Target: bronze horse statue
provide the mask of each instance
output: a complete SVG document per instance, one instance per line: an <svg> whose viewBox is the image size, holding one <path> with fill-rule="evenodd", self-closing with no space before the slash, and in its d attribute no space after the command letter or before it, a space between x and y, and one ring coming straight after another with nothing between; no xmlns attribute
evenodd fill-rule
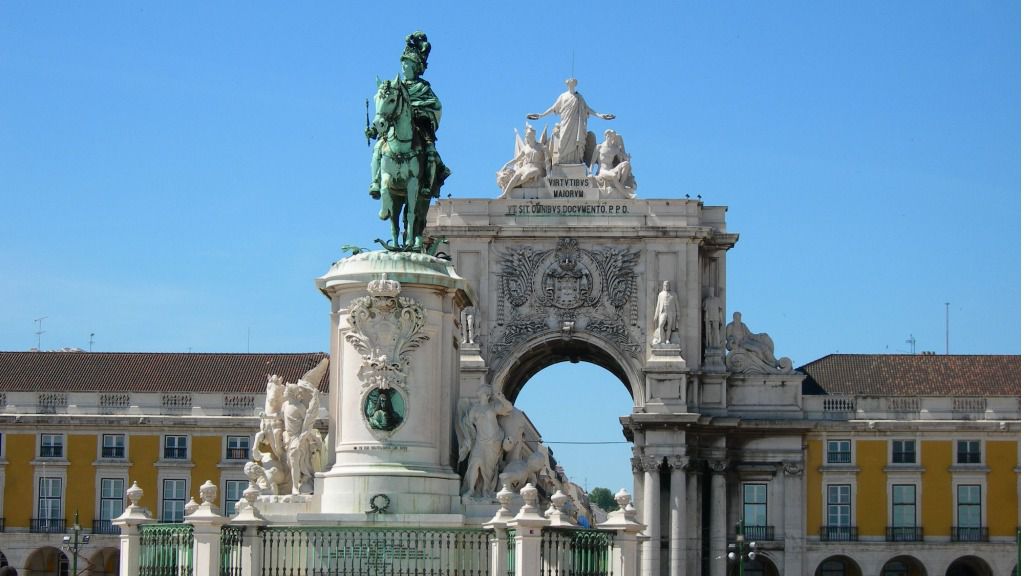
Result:
<svg viewBox="0 0 1024 576"><path fill-rule="evenodd" d="M379 214L381 220L391 219L393 240L384 247L394 250L420 250L423 244L422 234L426 224L426 213L429 207L430 195L422 193L421 182L427 177L425 166L426 147L414 128L410 95L404 83L397 77L393 80L378 81L378 89L374 99L376 109L373 125L379 135L380 157L380 190L381 208Z"/></svg>

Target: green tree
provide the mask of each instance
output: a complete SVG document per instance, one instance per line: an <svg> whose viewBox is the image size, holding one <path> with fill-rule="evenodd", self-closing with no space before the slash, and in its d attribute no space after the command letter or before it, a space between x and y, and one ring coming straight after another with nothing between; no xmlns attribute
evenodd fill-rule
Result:
<svg viewBox="0 0 1024 576"><path fill-rule="evenodd" d="M617 502L615 501L614 496L610 489L602 487L594 487L588 495L591 502L607 512L617 511L619 507Z"/></svg>

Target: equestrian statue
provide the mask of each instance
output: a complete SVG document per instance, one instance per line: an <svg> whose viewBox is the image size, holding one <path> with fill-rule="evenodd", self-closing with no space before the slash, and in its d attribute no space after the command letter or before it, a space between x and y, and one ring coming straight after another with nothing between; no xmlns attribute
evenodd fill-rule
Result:
<svg viewBox="0 0 1024 576"><path fill-rule="evenodd" d="M401 57L402 74L391 80L378 81L375 97L375 116L366 129L367 139L376 139L371 162L371 182L369 192L371 197L381 200L380 219L391 219L392 237L390 242L378 241L390 250L423 250L423 236L430 199L439 197L441 187L451 172L443 163L435 148L436 134L441 118L441 104L428 82L421 77L426 68L431 46L424 32L415 32L406 37L406 46Z"/></svg>

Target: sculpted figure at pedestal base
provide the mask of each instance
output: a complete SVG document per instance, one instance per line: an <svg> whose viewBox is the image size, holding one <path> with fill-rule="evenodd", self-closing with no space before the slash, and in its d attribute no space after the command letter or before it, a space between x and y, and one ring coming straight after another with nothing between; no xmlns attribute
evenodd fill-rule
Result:
<svg viewBox="0 0 1024 576"><path fill-rule="evenodd" d="M515 156L501 168L497 174L497 182L502 191L498 198L504 198L513 189L530 183L544 176L550 163L547 153L547 137L546 128L539 142L533 127L527 124L525 131L525 139L516 134Z"/></svg>
<svg viewBox="0 0 1024 576"><path fill-rule="evenodd" d="M725 336L726 348L729 352L726 362L727 367L733 372L755 374L792 373L792 362L786 357L776 360L774 353L774 344L768 333L752 333L742 321L740 312L734 312L732 321L725 327Z"/></svg>
<svg viewBox="0 0 1024 576"><path fill-rule="evenodd" d="M615 115L599 113L590 108L581 94L576 91L577 82L575 78L570 78L565 81L568 90L561 94L550 108L539 114L528 114L527 119L536 120L551 114L556 114L560 117L558 137L555 146L557 153L552 161L558 164L576 164L589 162L592 156L593 148L596 144L596 138L587 129L588 118L592 116L607 120L615 119Z"/></svg>
<svg viewBox="0 0 1024 576"><path fill-rule="evenodd" d="M457 430L459 446L459 462L468 461L466 471L463 477L462 495L480 498L492 496L497 490L497 478L498 468L502 455L504 432L498 421L498 417L511 413L514 407L500 392L493 391L490 385L485 384L478 389L477 399L462 399L459 403L459 420Z"/></svg>
<svg viewBox="0 0 1024 576"><path fill-rule="evenodd" d="M658 297L654 315L655 319L655 325L654 334L652 340L652 345L661 345L672 343L673 334L677 329L678 310L675 296L670 292L670 282L664 281Z"/></svg>
<svg viewBox="0 0 1024 576"><path fill-rule="evenodd" d="M326 358L295 383L284 384L281 377L274 375L268 377L265 410L260 413L261 424L255 438L251 461L244 466L245 475L256 484L264 494L312 494L314 474L323 468L323 439L314 425L319 413L319 393L316 386L327 369L328 361Z"/></svg>
<svg viewBox="0 0 1024 576"><path fill-rule="evenodd" d="M636 182L632 172L630 157L625 151L622 137L613 130L609 129L604 132L605 139L595 150L593 162L597 166L595 174L598 184L606 194L613 193L630 199L635 197Z"/></svg>

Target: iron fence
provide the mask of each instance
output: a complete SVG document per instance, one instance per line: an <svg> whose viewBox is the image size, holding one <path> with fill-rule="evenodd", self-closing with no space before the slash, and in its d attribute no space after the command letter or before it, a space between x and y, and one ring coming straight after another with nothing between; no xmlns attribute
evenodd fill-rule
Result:
<svg viewBox="0 0 1024 576"><path fill-rule="evenodd" d="M951 541L958 542L986 542L989 540L988 527L962 527L956 526L951 528Z"/></svg>
<svg viewBox="0 0 1024 576"><path fill-rule="evenodd" d="M612 533L598 530L555 528L545 528L541 538L541 558L542 576L607 576L610 572L610 549L613 537Z"/></svg>
<svg viewBox="0 0 1024 576"><path fill-rule="evenodd" d="M489 555L489 532L483 529L385 528L357 527L264 527L259 532L263 548L262 576L372 576L445 574L451 576L490 576Z"/></svg>
<svg viewBox="0 0 1024 576"><path fill-rule="evenodd" d="M171 524L145 524L140 526L140 576L193 576L193 550L194 546L193 527L188 524L175 523Z"/></svg>
<svg viewBox="0 0 1024 576"><path fill-rule="evenodd" d="M507 529L507 576L515 576L516 572L516 529Z"/></svg>
<svg viewBox="0 0 1024 576"><path fill-rule="evenodd" d="M221 529L220 552L220 576L243 576L242 569L242 539L244 531L244 527L231 526L223 526Z"/></svg>

